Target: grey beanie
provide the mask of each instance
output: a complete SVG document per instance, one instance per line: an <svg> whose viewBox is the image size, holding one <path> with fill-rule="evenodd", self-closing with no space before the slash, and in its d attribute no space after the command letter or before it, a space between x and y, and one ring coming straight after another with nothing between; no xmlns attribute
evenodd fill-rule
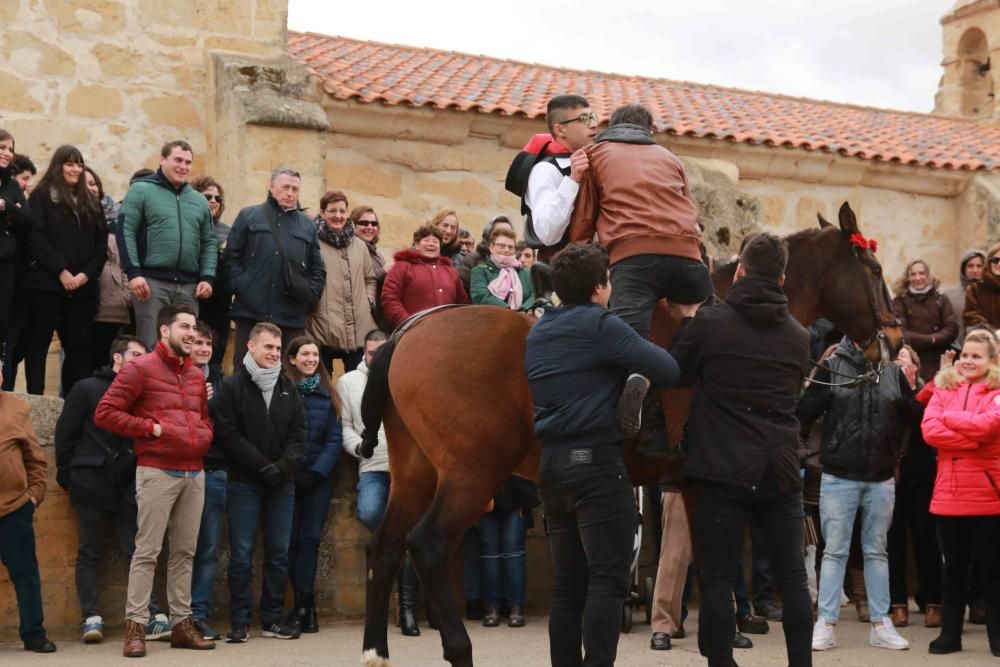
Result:
<svg viewBox="0 0 1000 667"><path fill-rule="evenodd" d="M969 249L962 255L960 263L960 282L963 287L968 287L969 282L965 276L965 270L967 262L978 255L983 261L985 263L987 259L987 254L985 251L978 249Z"/></svg>

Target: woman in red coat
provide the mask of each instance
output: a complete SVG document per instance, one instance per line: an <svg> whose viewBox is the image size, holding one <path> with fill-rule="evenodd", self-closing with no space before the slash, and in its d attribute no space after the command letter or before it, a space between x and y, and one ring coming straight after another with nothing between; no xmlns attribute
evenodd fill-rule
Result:
<svg viewBox="0 0 1000 667"><path fill-rule="evenodd" d="M938 469L929 511L938 517L938 540L944 559L944 581L941 635L930 643L929 653L942 654L961 650L961 638L965 604L966 578L970 562L975 561L984 573L984 592L990 648L994 656L1000 656L1000 502L1000 369L996 339L987 331L974 331L966 337L960 357L953 367L941 371L935 378L936 389L925 412L922 427L925 442L938 449Z"/></svg>
<svg viewBox="0 0 1000 667"><path fill-rule="evenodd" d="M430 225L423 225L414 232L414 244L412 248L397 252L394 256L395 262L386 276L381 295L381 306L386 319L394 329L415 313L435 306L447 304L464 304L470 302L457 272L448 258L440 256L442 235L437 228Z"/></svg>

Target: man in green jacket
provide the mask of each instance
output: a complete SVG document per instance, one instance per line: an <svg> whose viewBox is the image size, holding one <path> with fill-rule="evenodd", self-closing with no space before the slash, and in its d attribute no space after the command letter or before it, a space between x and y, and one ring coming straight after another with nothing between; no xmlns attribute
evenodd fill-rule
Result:
<svg viewBox="0 0 1000 667"><path fill-rule="evenodd" d="M170 304L184 304L198 311L198 299L209 299L212 294L212 283L215 276L218 252L213 220L205 198L188 185L186 180L193 160L193 150L186 141L176 140L165 144L161 152L160 168L155 174L133 181L122 204L117 234L122 266L130 280L129 284L136 298L134 306L137 324L137 336L151 349L158 339L156 322L159 309Z"/></svg>

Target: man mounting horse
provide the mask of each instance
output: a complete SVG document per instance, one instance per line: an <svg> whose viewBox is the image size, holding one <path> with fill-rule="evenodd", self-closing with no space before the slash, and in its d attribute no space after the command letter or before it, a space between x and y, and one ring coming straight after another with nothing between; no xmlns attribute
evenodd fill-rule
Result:
<svg viewBox="0 0 1000 667"><path fill-rule="evenodd" d="M611 310L644 337L649 337L654 308L661 298L673 304L701 304L713 294L713 288L708 269L702 259L702 241L697 208L691 196L683 166L678 158L654 140L652 114L642 105L625 105L613 111L607 130L597 137L596 143L584 149L588 157L589 168L583 175L570 223L569 238L572 243L588 243L596 236L609 251L611 266ZM647 378L637 373L628 378L618 406L618 421L626 438L636 437L641 423L641 407L649 385Z"/></svg>

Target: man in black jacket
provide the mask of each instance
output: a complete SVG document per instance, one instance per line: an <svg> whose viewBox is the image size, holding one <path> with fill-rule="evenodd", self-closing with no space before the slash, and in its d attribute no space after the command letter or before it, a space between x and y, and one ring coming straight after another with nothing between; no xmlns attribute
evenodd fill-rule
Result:
<svg viewBox="0 0 1000 667"><path fill-rule="evenodd" d="M103 638L103 619L98 610L98 572L105 531L110 525L123 555L130 561L134 551L137 526L137 508L135 496L135 461L131 441L99 428L94 423L94 411L118 372L133 359L146 353L146 348L137 337L121 336L113 341L111 348L111 365L100 369L92 376L76 383L66 399L55 429L55 443L58 483L69 495L77 514L78 546L76 565L76 586L83 619L82 639L87 643L99 643ZM150 622L147 628L147 636L156 640L170 635L170 626L159 610L154 594L150 600Z"/></svg>
<svg viewBox="0 0 1000 667"><path fill-rule="evenodd" d="M281 371L282 330L271 323L258 323L251 331L242 367L232 376L225 379L214 412L216 441L225 452L229 475L227 494L230 546L230 562L228 576L232 630L226 638L229 643L248 642L253 602L252 559L259 521L263 519L264 562L260 617L263 637L286 639L298 638L299 630L285 622L283 615L295 489L294 484L296 465L303 453L306 434L304 405L297 387Z"/></svg>
<svg viewBox="0 0 1000 667"><path fill-rule="evenodd" d="M695 386L687 426L685 475L697 484L698 490L694 514L696 551L700 557L702 598L698 644L712 667L731 667L735 620L731 597L737 578L746 525L752 516L758 520L771 549L777 581L784 596L783 622L790 667L811 665L811 608L803 557L803 512L798 454L799 424L795 415L797 400L808 368L809 334L790 315L782 286L789 251L783 238L761 233L745 243L732 287L722 304L712 307L672 305L674 311L685 317L671 350L681 369L681 384Z"/></svg>
<svg viewBox="0 0 1000 667"><path fill-rule="evenodd" d="M553 263L553 283L563 306L547 309L526 338L525 364L535 413L535 432L542 448L539 479L554 567L554 587L549 621L550 655L553 667L614 665L621 623L621 613L626 594L637 516L632 485L617 445L623 438L613 408L630 369L643 373L662 389L674 385L678 378L678 368L670 354L645 340L606 307L611 294L607 252L597 244L567 246Z"/></svg>
<svg viewBox="0 0 1000 667"><path fill-rule="evenodd" d="M230 313L235 325L234 349L234 367L240 367L251 329L258 322L269 322L281 328L283 345L287 346L291 339L304 333L309 312L313 309L325 286L326 271L320 252L316 225L299 205L301 178L298 172L289 168L278 168L272 174L267 199L264 203L242 209L234 221L223 256L231 288L235 297Z"/></svg>

